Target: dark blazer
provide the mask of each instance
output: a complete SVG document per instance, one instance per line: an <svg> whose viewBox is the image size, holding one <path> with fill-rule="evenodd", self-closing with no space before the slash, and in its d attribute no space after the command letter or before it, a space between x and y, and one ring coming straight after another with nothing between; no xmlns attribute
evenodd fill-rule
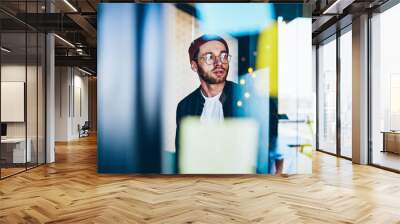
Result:
<svg viewBox="0 0 400 224"><path fill-rule="evenodd" d="M178 103L176 114L176 126L177 124L175 140L176 156L176 172L180 171L179 170L178 166L179 150L179 135L180 123L183 118L187 116L201 116L203 109L205 101L201 93L201 88L199 87ZM224 88L219 100L222 103L224 116L225 118L234 117L240 117L246 115L246 107L236 107L237 103L241 98L243 90L239 85L230 81L226 81Z"/></svg>
<svg viewBox="0 0 400 224"><path fill-rule="evenodd" d="M250 76L245 76L240 78L245 80L246 85L239 85L229 81L226 82L222 93L219 100L221 101L223 108L224 118L237 117L250 117L256 120L259 126L259 133L257 159L257 165L256 172L264 174L273 173L276 160L280 160L284 158L279 148L277 132L277 104L271 103L271 97L269 97L267 93L260 92L256 87L256 80ZM186 116L201 116L201 115L205 101L201 93L200 87L194 91L178 103L176 117L177 126L175 139L176 153L175 165L176 169L175 172L179 173L179 133L181 120ZM251 97L244 100L244 92L249 92ZM242 106L238 108L237 104L239 100L242 102Z"/></svg>

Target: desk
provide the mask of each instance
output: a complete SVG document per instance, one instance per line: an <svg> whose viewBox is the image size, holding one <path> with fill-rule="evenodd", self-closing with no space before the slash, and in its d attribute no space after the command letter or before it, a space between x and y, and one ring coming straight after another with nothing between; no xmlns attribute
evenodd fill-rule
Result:
<svg viewBox="0 0 400 224"><path fill-rule="evenodd" d="M2 150L1 154L4 159L9 163L20 163L31 162L31 145L32 143L30 138L27 139L27 143L28 143L26 148L27 150L25 152L25 138L8 138L4 139L1 139Z"/></svg>
<svg viewBox="0 0 400 224"><path fill-rule="evenodd" d="M383 148L382 152L390 152L398 154L400 154L400 132L396 131L397 132L391 131L385 131L380 133L383 133Z"/></svg>

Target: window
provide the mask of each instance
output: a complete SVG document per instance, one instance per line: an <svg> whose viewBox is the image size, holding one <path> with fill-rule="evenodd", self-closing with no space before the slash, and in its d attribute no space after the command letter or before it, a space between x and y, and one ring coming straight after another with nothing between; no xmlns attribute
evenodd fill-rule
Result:
<svg viewBox="0 0 400 224"><path fill-rule="evenodd" d="M345 157L352 158L352 94L352 34L351 29L340 36L340 123L340 154Z"/></svg>
<svg viewBox="0 0 400 224"><path fill-rule="evenodd" d="M400 33L393 27L397 27L400 20L400 5L397 5L379 14L375 14L371 20L371 37L372 43L371 65L372 69L371 74L371 97L370 102L371 106L370 117L371 123L372 157L373 164L397 170L400 170L400 106L399 102L400 88L400 64L398 60L398 52L400 52Z"/></svg>
<svg viewBox="0 0 400 224"><path fill-rule="evenodd" d="M337 83L336 76L337 78L336 69L336 40L334 39L319 46L318 51L318 77L318 121L319 119L318 128L318 144L319 150L325 151L331 153L336 153L336 136L337 131L336 124L336 81Z"/></svg>

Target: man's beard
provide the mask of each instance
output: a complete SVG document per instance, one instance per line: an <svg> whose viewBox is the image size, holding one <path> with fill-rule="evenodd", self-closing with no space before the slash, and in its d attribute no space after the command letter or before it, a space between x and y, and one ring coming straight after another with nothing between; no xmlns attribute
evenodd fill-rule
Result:
<svg viewBox="0 0 400 224"><path fill-rule="evenodd" d="M213 77L213 75L212 73L216 68L209 72L208 73L203 70L199 65L198 68L198 73L201 79L205 81L208 84L217 84L224 83L226 80L229 69L230 68L224 69L225 73L224 76L220 77Z"/></svg>

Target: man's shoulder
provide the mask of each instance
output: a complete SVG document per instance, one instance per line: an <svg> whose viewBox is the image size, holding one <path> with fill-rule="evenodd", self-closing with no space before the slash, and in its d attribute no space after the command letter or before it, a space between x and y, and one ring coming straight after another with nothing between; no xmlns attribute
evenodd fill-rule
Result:
<svg viewBox="0 0 400 224"><path fill-rule="evenodd" d="M193 103L198 96L199 92L199 88L196 89L185 97L180 101L179 100L178 107L182 107L183 105L187 105Z"/></svg>
<svg viewBox="0 0 400 224"><path fill-rule="evenodd" d="M178 104L178 108L181 107L185 106L190 105L195 102L199 97L200 91L200 87L199 87L182 99ZM230 90L234 90L234 92L236 92L240 91L241 87L240 85L234 82L230 81L226 81L225 88L224 86L224 91L228 90L229 93L233 92Z"/></svg>

